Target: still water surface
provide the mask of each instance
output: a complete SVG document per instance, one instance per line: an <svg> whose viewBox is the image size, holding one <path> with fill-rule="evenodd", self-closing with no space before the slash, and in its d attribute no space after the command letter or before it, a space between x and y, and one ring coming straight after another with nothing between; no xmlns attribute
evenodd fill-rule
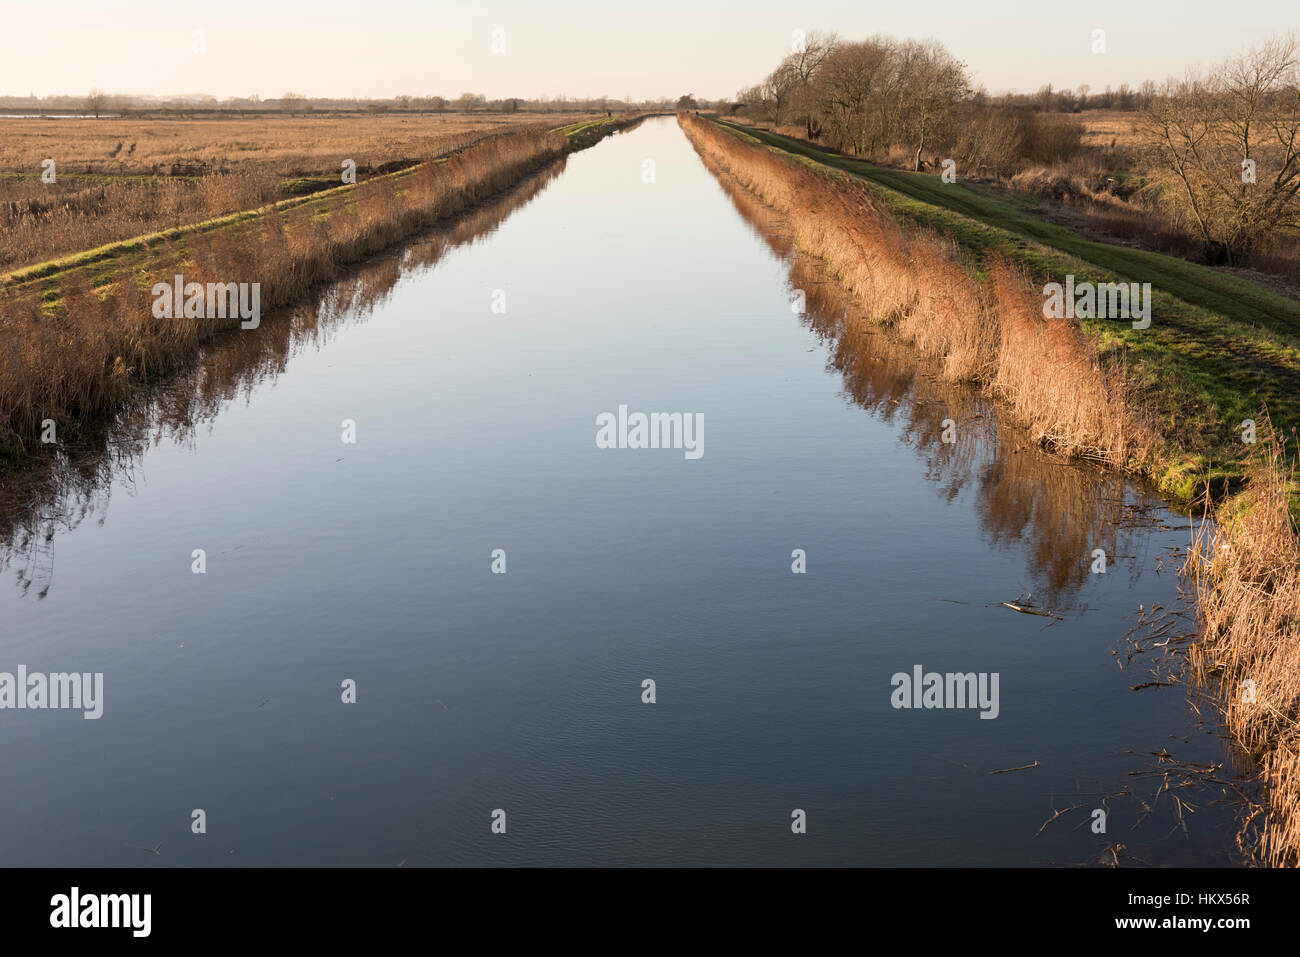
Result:
<svg viewBox="0 0 1300 957"><path fill-rule="evenodd" d="M1161 789L1160 750L1184 761L1233 765L1214 729L1198 725L1180 686L1131 690L1151 677L1122 641L1140 605L1177 606L1176 550L1188 540L1187 522L1120 479L1049 459L1005 427L982 397L944 384L888 335L849 335L835 288L791 251L780 222L711 176L671 119L656 119L575 156L454 229L432 234L348 277L308 305L214 349L195 370L57 472L5 476L0 506L8 578L0 594L0 670L104 672L104 714L0 710L0 863L11 865L935 864L1089 864L1103 859L1163 864L1232 864L1235 810L1213 786L1187 790L1200 808L1185 830ZM596 448L596 415L629 409L704 414L704 453ZM924 670L999 674L999 713L891 708L891 675ZM1064 620L1017 614L998 605L1027 593ZM1091 833L1091 808L1109 808L1106 834ZM1110 556L1106 575L1088 573L1095 547ZM207 812L207 834L190 833L194 808ZM807 574L791 574L792 550L807 552ZM490 573L493 549L506 551L507 574ZM207 551L206 575L190 572L195 548ZM806 811L807 834L791 833L792 810ZM939 441L947 418L959 423L956 444ZM491 833L493 810L506 810L507 834ZM343 680L356 681L356 704L341 703ZM343 419L355 420L357 443L341 442ZM645 678L656 681L656 704L641 703Z"/></svg>

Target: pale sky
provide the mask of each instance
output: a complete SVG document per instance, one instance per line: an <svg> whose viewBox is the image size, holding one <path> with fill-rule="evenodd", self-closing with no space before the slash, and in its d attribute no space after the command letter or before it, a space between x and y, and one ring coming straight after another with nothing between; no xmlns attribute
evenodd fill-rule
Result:
<svg viewBox="0 0 1300 957"><path fill-rule="evenodd" d="M313 96L391 97L395 95L588 96L656 98L689 92L707 98L729 97L762 78L789 49L793 30L832 29L848 40L883 33L902 38L937 38L969 66L974 81L994 91L1089 85L1094 90L1183 73L1188 66L1207 65L1267 37L1300 28L1298 0L1036 0L827 0L720 2L713 0L633 2L583 0L456 2L440 0L51 0L0 0L0 95L84 94L92 86L114 93L276 97L289 90ZM1093 30L1105 30L1106 53L1091 52ZM491 51L495 30L504 31L504 53ZM202 30L204 52L194 52L195 30Z"/></svg>

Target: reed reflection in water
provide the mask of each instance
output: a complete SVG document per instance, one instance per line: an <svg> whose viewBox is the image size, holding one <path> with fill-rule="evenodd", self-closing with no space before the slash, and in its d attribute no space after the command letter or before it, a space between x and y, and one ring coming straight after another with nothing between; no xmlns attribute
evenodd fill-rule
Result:
<svg viewBox="0 0 1300 957"><path fill-rule="evenodd" d="M0 465L0 572L13 571L19 590L42 599L54 584L56 539L89 519L105 520L115 483L130 491L139 461L148 447L167 443L194 449L201 430L218 417L228 403L249 399L257 388L283 374L292 358L307 349L319 350L347 325L363 322L382 306L399 282L436 267L449 251L490 236L500 224L539 195L564 172L566 160L562 158L496 199L403 245L400 250L348 271L346 277L319 288L307 303L266 316L258 328L230 334L205 349L186 372L174 376L87 435L77 447L55 446L21 465Z"/></svg>
<svg viewBox="0 0 1300 957"><path fill-rule="evenodd" d="M829 365L841 374L847 399L899 428L901 440L915 450L924 467L923 473L949 501L973 485L982 527L991 544L1023 552L1028 563L1026 586L1036 604L1062 611L1078 610L1078 592L1091 576L1097 548L1105 552L1106 574L1126 575L1134 582L1142 575L1151 529L1169 529L1164 502L1123 475L1052 455L1033 444L1025 432L1001 420L996 403L983 391L940 377L936 363L872 322L818 260L798 250L782 217L724 175L717 180L741 216L787 266L791 302L801 303L800 318L828 347ZM943 442L945 420L955 422L954 441ZM1019 596L993 596L1007 601Z"/></svg>

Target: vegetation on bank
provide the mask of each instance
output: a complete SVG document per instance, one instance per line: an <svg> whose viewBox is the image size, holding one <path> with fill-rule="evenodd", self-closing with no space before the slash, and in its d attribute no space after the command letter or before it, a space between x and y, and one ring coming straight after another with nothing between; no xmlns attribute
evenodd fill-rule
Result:
<svg viewBox="0 0 1300 957"><path fill-rule="evenodd" d="M1264 434L1247 457L1248 483L1241 493L1217 510L1215 524L1206 526L1186 561L1194 582L1202 628L1201 639L1189 651L1195 679L1217 686L1226 725L1240 747L1255 761L1266 788L1267 809L1256 846L1249 849L1262 863L1273 866L1300 865L1300 537L1292 510L1298 490L1295 468L1284 455L1282 443L1265 422Z"/></svg>
<svg viewBox="0 0 1300 957"><path fill-rule="evenodd" d="M1300 38L1282 34L1213 66L1161 84L1146 82L1139 91L1053 91L1049 86L1030 96L973 90L966 67L940 44L877 36L850 42L823 33L806 34L761 83L742 92L733 113L854 156L921 172L953 164L965 181L990 180L1005 188L1077 208L1095 233L1121 235L1128 241L1212 264L1226 263L1271 272L1300 285ZM1102 107L1132 110L1124 124L1093 123L1085 112Z"/></svg>
<svg viewBox="0 0 1300 957"><path fill-rule="evenodd" d="M446 156L359 183L94 250L2 277L0 288L0 456L33 451L51 433L63 440L83 423L110 413L141 384L183 366L206 340L239 327L240 317L155 316L154 285L182 274L186 284L258 284L261 310L296 302L310 287L335 277L341 267L359 261L431 225L461 213L570 151L639 121L640 117L619 117L584 128L577 147L564 130L531 129L493 136Z"/></svg>
<svg viewBox="0 0 1300 957"><path fill-rule="evenodd" d="M906 228L938 230L951 240L978 274L994 261L1014 264L1037 289L1040 306L1042 286L1073 274L1077 282L1151 282L1153 303L1151 326L1134 330L1130 323L1105 319L1082 319L1100 354L1125 363L1130 378L1142 384L1142 404L1163 441L1148 459L1131 466L1153 480L1174 501L1187 504L1209 489L1217 494L1242 475L1243 422L1256 420L1265 405L1281 431L1300 425L1300 303L1238 277L1160 253L1086 240L1070 229L1038 219L1010 205L928 175L880 167L765 130L722 123L733 136L830 175L841 175L861 185Z"/></svg>

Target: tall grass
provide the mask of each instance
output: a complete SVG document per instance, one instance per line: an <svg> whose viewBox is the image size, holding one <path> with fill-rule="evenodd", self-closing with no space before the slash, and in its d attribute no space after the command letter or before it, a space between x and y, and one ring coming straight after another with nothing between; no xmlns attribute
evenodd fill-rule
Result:
<svg viewBox="0 0 1300 957"><path fill-rule="evenodd" d="M874 200L868 188L850 179L827 175L735 138L707 120L683 114L678 119L703 159L715 173L731 177L788 218L800 247L820 258L863 305L872 321L893 326L923 353L940 359L945 377L980 384L1005 400L1036 440L1064 454L1097 460L1119 468L1137 467L1153 451L1158 437L1139 406L1137 386L1120 356L1105 353L1074 320L1043 318L1043 295L1002 259L982 265L965 261L957 247L939 233L903 227Z"/></svg>
<svg viewBox="0 0 1300 957"><path fill-rule="evenodd" d="M1203 625L1202 639L1190 651L1194 677L1218 686L1227 726L1242 749L1257 762L1266 787L1269 810L1255 849L1262 863L1275 866L1300 866L1300 538L1290 506L1297 492L1296 473L1266 418L1258 440L1248 459L1249 484L1197 537L1186 563L1194 582Z"/></svg>
<svg viewBox="0 0 1300 957"><path fill-rule="evenodd" d="M177 177L108 179L89 186L69 177L61 184L43 185L34 180L0 181L0 272L188 222L199 221L258 206L282 197L276 178L248 171L186 180Z"/></svg>
<svg viewBox="0 0 1300 957"><path fill-rule="evenodd" d="M75 429L79 422L108 413L141 382L173 370L191 358L199 345L216 335L238 329L239 319L154 318L151 287L181 273L187 283L259 283L262 310L290 303L349 263L355 263L418 231L460 213L566 153L565 135L538 129L499 136L470 146L441 162L429 162L399 182L389 177L374 178L333 196L330 202L283 211L268 205L255 218L158 247L129 275L118 276L106 289L93 289L82 270L72 270L63 280L56 305L48 306L37 291L13 287L0 292L0 453L21 453L38 443L47 419L59 430Z"/></svg>

